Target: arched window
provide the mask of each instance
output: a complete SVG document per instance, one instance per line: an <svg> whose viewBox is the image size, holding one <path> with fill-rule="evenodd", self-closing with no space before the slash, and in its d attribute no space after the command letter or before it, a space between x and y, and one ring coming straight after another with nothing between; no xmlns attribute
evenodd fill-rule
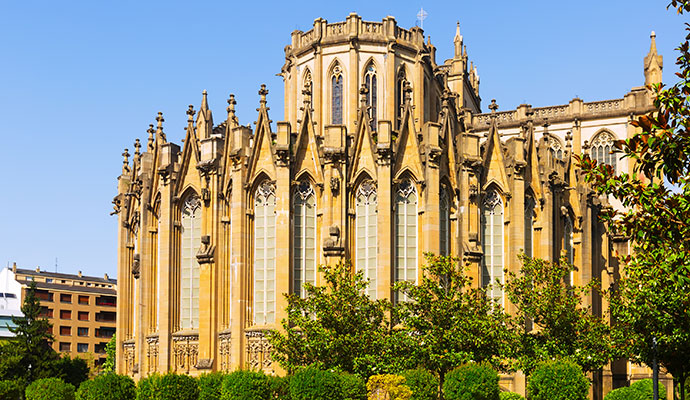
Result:
<svg viewBox="0 0 690 400"><path fill-rule="evenodd" d="M377 192L375 183L371 179L361 183L357 189L355 201L356 206L355 225L356 236L355 267L357 272L362 271L365 279L369 279L369 284L367 293L371 299L376 299L377 289Z"/></svg>
<svg viewBox="0 0 690 400"><path fill-rule="evenodd" d="M159 325L161 309L160 307L161 301L161 254L160 250L161 240L161 231L160 208L160 201L154 209L158 210L154 213L156 229L153 242L155 247L155 254L154 258L155 266L155 282L156 304L154 319L155 321L155 331L159 331Z"/></svg>
<svg viewBox="0 0 690 400"><path fill-rule="evenodd" d="M275 267L276 221L275 210L276 202L275 187L273 183L266 181L259 185L255 193L254 206L254 232L253 299L254 306L253 310L254 324L259 325L275 323Z"/></svg>
<svg viewBox="0 0 690 400"><path fill-rule="evenodd" d="M343 94L343 76L341 68L339 65L335 65L332 72L331 81L331 123L336 125L338 124L342 124L343 100L342 102Z"/></svg>
<svg viewBox="0 0 690 400"><path fill-rule="evenodd" d="M559 160L563 160L564 153L563 146L560 140L557 138L553 136L549 136L548 139L549 147L553 157Z"/></svg>
<svg viewBox="0 0 690 400"><path fill-rule="evenodd" d="M395 217L395 249L396 253L395 278L396 281L408 281L416 283L417 279L417 192L414 184L408 179L398 184L396 189L394 209ZM407 299L403 295L398 299L404 301Z"/></svg>
<svg viewBox="0 0 690 400"><path fill-rule="evenodd" d="M406 77L404 68L401 68L398 73L396 80L395 98L395 102L396 124L396 129L400 129L402 123L403 113L403 109L405 98L404 99L405 93Z"/></svg>
<svg viewBox="0 0 690 400"><path fill-rule="evenodd" d="M304 289L304 283L316 284L316 205L315 192L309 182L303 181L299 185L294 192L293 201L293 289L295 294L304 297L306 293Z"/></svg>
<svg viewBox="0 0 690 400"><path fill-rule="evenodd" d="M492 285L488 295L497 300L501 304L503 304L503 290L495 284L497 282L504 283L503 266L503 225L504 207L500 196L496 190L490 190L485 197L482 206L481 224L483 252L484 253L482 267L482 285L485 287Z"/></svg>
<svg viewBox="0 0 690 400"><path fill-rule="evenodd" d="M366 95L367 105L369 108L369 114L371 125L371 131L376 131L377 123L377 82L376 71L373 63L370 63L366 69L364 75L365 85L368 90Z"/></svg>
<svg viewBox="0 0 690 400"><path fill-rule="evenodd" d="M591 158L596 160L598 164L607 164L613 167L614 174L616 171L617 163L617 159L615 155L613 146L615 138L612 133L606 131L602 131L593 138L590 149L590 154Z"/></svg>
<svg viewBox="0 0 690 400"><path fill-rule="evenodd" d="M182 222L180 264L180 329L198 329L199 305L199 294L200 270L196 254L201 245L201 205L199 197L194 194L187 197L183 203L181 221Z"/></svg>
<svg viewBox="0 0 690 400"><path fill-rule="evenodd" d="M563 245L567 262L572 265L574 261L573 242L573 226L572 221L569 216L566 216L564 224ZM573 271L570 271L565 277L565 283L568 285L572 285L573 279Z"/></svg>
<svg viewBox="0 0 690 400"><path fill-rule="evenodd" d="M535 202L532 196L527 196L525 199L524 222L524 230L525 228L524 237L524 251L525 255L529 257L533 257L533 222L535 206Z"/></svg>
<svg viewBox="0 0 690 400"><path fill-rule="evenodd" d="M450 229L450 200L448 190L445 186L442 186L440 194L439 204L440 206L439 223L440 245L440 255L444 256L448 256L451 252Z"/></svg>

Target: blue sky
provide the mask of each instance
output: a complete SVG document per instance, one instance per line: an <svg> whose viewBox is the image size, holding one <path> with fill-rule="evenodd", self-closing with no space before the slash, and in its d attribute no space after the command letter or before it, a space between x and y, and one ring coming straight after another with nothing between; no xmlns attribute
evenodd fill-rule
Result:
<svg viewBox="0 0 690 400"><path fill-rule="evenodd" d="M179 1L0 1L0 108L5 113L0 129L3 149L0 166L4 192L0 199L0 267L16 261L20 267L54 270L57 257L59 272L116 275L116 218L109 215L122 163L122 148L131 147L135 138L146 138L146 130L158 111L163 111L168 140L181 142L188 104L200 105L202 89L209 90L209 102L218 123L224 118L227 95L235 92L240 123L255 122L259 84L268 84L272 120L282 120L282 80L275 76L284 62L283 49L294 29L308 30L317 16L333 22L344 20L350 12L357 12L366 20L379 20L391 14L402 28L414 26L420 6L429 13L423 28L437 48L438 63L452 55L452 39L459 19L470 59L478 66L484 110L493 97L504 111L525 102L537 106L564 104L577 95L586 101L620 98L633 87L643 85L642 59L649 49L649 31L656 30L659 52L665 57L664 81L673 81L675 48L684 36L683 25L687 18L666 10L666 0L549 1L359 2L282 2L273 4L256 1L183 2Z"/></svg>

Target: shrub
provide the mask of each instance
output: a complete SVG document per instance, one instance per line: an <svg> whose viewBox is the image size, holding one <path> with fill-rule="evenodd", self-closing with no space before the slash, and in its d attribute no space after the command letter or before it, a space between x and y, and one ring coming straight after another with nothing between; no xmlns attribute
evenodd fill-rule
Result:
<svg viewBox="0 0 690 400"><path fill-rule="evenodd" d="M501 391L499 395L499 399L502 400L525 400L525 398L521 395L517 393L511 392L505 392Z"/></svg>
<svg viewBox="0 0 690 400"><path fill-rule="evenodd" d="M529 379L527 391L529 400L587 400L588 396L589 382L578 365L569 361L562 360L544 363L536 367Z"/></svg>
<svg viewBox="0 0 690 400"><path fill-rule="evenodd" d="M75 391L74 386L58 378L45 378L43 379L39 379L33 382L25 390L26 400L75 400Z"/></svg>
<svg viewBox="0 0 690 400"><path fill-rule="evenodd" d="M342 386L340 377L335 373L321 370L314 367L308 367L300 370L293 375L290 380L290 396L292 400L340 400L342 397Z"/></svg>
<svg viewBox="0 0 690 400"><path fill-rule="evenodd" d="M157 374L152 374L140 380L138 384L137 391L136 400L159 400L159 396L162 376Z"/></svg>
<svg viewBox="0 0 690 400"><path fill-rule="evenodd" d="M271 398L277 400L290 400L290 390L289 385L290 379L289 377L269 376L269 386L270 390Z"/></svg>
<svg viewBox="0 0 690 400"><path fill-rule="evenodd" d="M15 381L4 380L0 380L0 400L17 400L21 398L21 388L19 383Z"/></svg>
<svg viewBox="0 0 690 400"><path fill-rule="evenodd" d="M85 381L80 385L76 393L76 400L134 400L136 396L136 388L134 382L129 376L113 374L107 374L98 376L91 380Z"/></svg>
<svg viewBox="0 0 690 400"><path fill-rule="evenodd" d="M223 381L221 396L221 400L270 400L270 388L268 378L265 374L258 372L240 370L232 373L226 376Z"/></svg>
<svg viewBox="0 0 690 400"><path fill-rule="evenodd" d="M225 374L219 372L210 373L201 375L198 382L199 392L198 400L220 400L221 398L223 380L225 376Z"/></svg>
<svg viewBox="0 0 690 400"><path fill-rule="evenodd" d="M435 400L438 398L439 382L435 375L428 371L420 368L420 369L407 370L402 372L401 374L405 379L405 384L409 387L412 392L411 400Z"/></svg>
<svg viewBox="0 0 690 400"><path fill-rule="evenodd" d="M490 365L482 363L479 364L474 363L463 365L455 369L446 375L445 381L443 385L443 391L444 395L447 400L499 400L500 389L498 384L499 378L498 374Z"/></svg>
<svg viewBox="0 0 690 400"><path fill-rule="evenodd" d="M342 400L367 400L367 391L365 381L361 378L359 376L347 373L343 373L338 377L340 377L342 392Z"/></svg>
<svg viewBox="0 0 690 400"><path fill-rule="evenodd" d="M160 387L159 398L155 400L197 400L199 395L199 390L197 380L191 376L179 374L169 373L162 376L160 382Z"/></svg>
<svg viewBox="0 0 690 400"><path fill-rule="evenodd" d="M611 391L605 396L604 400L653 400L653 381L650 379L645 379L636 382L628 387L622 387ZM661 384L659 384L659 398L662 399L666 398L666 388Z"/></svg>
<svg viewBox="0 0 690 400"><path fill-rule="evenodd" d="M370 399L406 400L410 399L412 395L412 392L409 387L405 385L405 379L403 376L390 374L383 374L381 375L375 375L370 377L367 383L367 392Z"/></svg>

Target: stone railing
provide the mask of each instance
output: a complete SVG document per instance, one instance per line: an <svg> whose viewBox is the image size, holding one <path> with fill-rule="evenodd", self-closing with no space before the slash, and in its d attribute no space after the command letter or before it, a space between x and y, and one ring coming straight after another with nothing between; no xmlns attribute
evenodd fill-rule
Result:
<svg viewBox="0 0 690 400"><path fill-rule="evenodd" d="M412 32L409 30L403 29L405 28L396 27L395 31L395 35L396 39L404 41L411 42L412 40Z"/></svg>
<svg viewBox="0 0 690 400"><path fill-rule="evenodd" d="M585 112L595 114L601 113L605 113L613 111L617 111L624 108L624 99L616 99L614 100L609 100L593 102L589 103L585 103Z"/></svg>
<svg viewBox="0 0 690 400"><path fill-rule="evenodd" d="M383 33L383 23L379 22L374 22L362 21L361 24L361 32L367 34L377 34L382 35Z"/></svg>
<svg viewBox="0 0 690 400"><path fill-rule="evenodd" d="M301 34L299 42L299 47L305 47L311 45L315 40L315 34L314 29L312 29L308 31Z"/></svg>
<svg viewBox="0 0 690 400"><path fill-rule="evenodd" d="M177 372L182 372L187 373L197 364L199 347L199 338L197 333L187 332L178 332L172 335L173 347L174 369Z"/></svg>
<svg viewBox="0 0 690 400"><path fill-rule="evenodd" d="M517 112L513 110L510 111L496 112L495 115L499 123L500 122L508 122L516 120L517 116ZM490 121L491 113L487 113L481 114L476 115L476 119L478 127L480 128L484 125L488 124Z"/></svg>
<svg viewBox="0 0 690 400"><path fill-rule="evenodd" d="M569 105L561 105L557 106L543 107L533 109L534 114L534 118L539 119L547 118L552 119L563 116L567 116L569 109Z"/></svg>
<svg viewBox="0 0 690 400"><path fill-rule="evenodd" d="M347 33L347 23L345 22L341 22L337 23L327 24L326 35L329 36L339 36L346 35Z"/></svg>

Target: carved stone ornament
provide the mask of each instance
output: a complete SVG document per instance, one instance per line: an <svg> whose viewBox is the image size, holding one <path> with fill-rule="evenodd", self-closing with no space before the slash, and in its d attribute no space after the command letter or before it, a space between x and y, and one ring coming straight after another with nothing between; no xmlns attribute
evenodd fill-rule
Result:
<svg viewBox="0 0 690 400"><path fill-rule="evenodd" d="M187 197L182 207L182 212L184 215L191 216L195 213L195 211L201 207L201 202L198 196L193 195Z"/></svg>
<svg viewBox="0 0 690 400"><path fill-rule="evenodd" d="M273 364L273 361L271 356L272 346L267 339L264 331L259 330L257 331L246 331L245 333L246 339L247 363L250 369L259 370L270 371Z"/></svg>
<svg viewBox="0 0 690 400"><path fill-rule="evenodd" d="M483 208L487 210L492 210L497 206L502 204L502 201L497 191L495 190L491 190L484 196L483 203Z"/></svg>
<svg viewBox="0 0 690 400"><path fill-rule="evenodd" d="M337 177L331 177L330 180L330 188L332 192L336 193L339 191L340 187L340 179Z"/></svg>
<svg viewBox="0 0 690 400"><path fill-rule="evenodd" d="M314 190L311 184L307 181L300 181L297 185L294 191L294 196L303 202L307 200L310 196L315 196Z"/></svg>
<svg viewBox="0 0 690 400"><path fill-rule="evenodd" d="M340 237L340 229L337 225L333 225L329 227L329 238L324 239L324 243L323 247L324 255L328 257L339 257L344 255L344 248L341 244Z"/></svg>
<svg viewBox="0 0 690 400"><path fill-rule="evenodd" d="M190 371L191 367L197 365L198 349L198 334L186 334L184 335L173 335L173 347L174 367L175 371L188 373Z"/></svg>
<svg viewBox="0 0 690 400"><path fill-rule="evenodd" d="M230 371L231 367L231 333L228 331L224 331L219 334L219 366L221 371Z"/></svg>
<svg viewBox="0 0 690 400"><path fill-rule="evenodd" d="M132 267L132 274L135 279L139 279L140 275L140 254L136 252L133 256Z"/></svg>
<svg viewBox="0 0 690 400"><path fill-rule="evenodd" d="M199 359L195 365L195 368L199 370L210 369L212 368L213 364L213 359Z"/></svg>
<svg viewBox="0 0 690 400"><path fill-rule="evenodd" d="M203 235L201 238L201 246L196 256L199 264L209 264L214 262L215 245L211 244L210 235Z"/></svg>

